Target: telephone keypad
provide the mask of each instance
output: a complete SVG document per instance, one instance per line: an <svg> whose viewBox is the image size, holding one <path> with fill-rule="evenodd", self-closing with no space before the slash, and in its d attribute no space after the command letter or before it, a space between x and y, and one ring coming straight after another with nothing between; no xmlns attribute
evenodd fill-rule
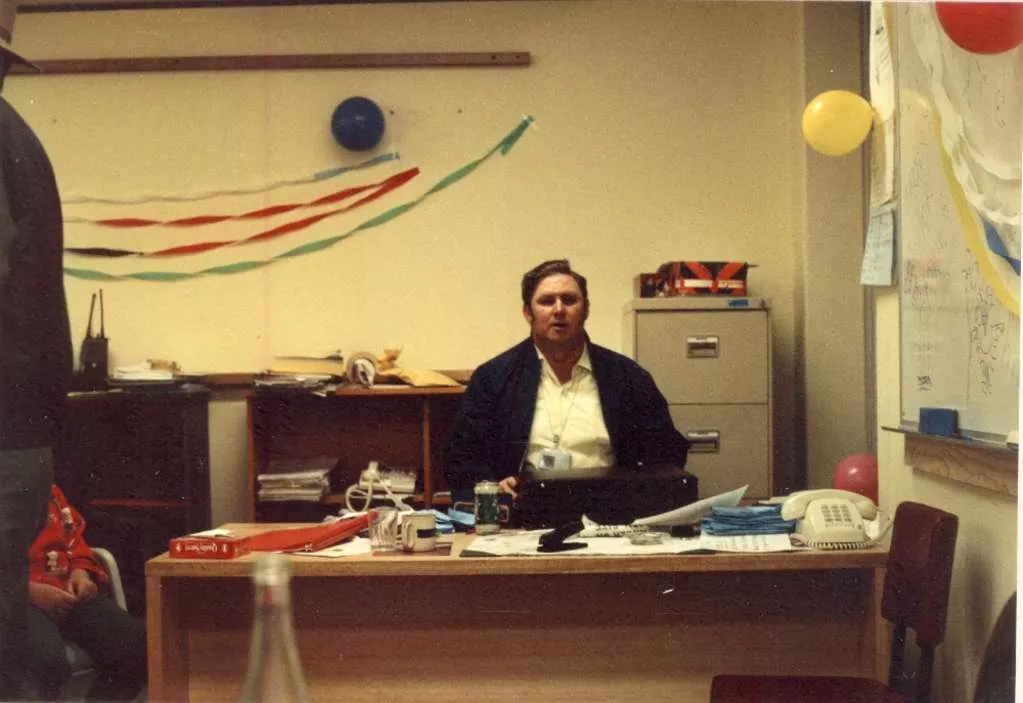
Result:
<svg viewBox="0 0 1023 703"><path fill-rule="evenodd" d="M822 516L826 523L844 523L848 524L853 522L851 514L848 505L842 504L835 505L827 504L821 505Z"/></svg>

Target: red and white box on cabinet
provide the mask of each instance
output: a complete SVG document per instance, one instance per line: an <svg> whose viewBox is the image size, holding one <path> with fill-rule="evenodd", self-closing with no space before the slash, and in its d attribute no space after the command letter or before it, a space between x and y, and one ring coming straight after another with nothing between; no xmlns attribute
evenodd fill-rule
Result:
<svg viewBox="0 0 1023 703"><path fill-rule="evenodd" d="M232 559L249 553L249 538L236 535L226 529L218 528L171 539L169 545L169 555L173 558L209 559Z"/></svg>

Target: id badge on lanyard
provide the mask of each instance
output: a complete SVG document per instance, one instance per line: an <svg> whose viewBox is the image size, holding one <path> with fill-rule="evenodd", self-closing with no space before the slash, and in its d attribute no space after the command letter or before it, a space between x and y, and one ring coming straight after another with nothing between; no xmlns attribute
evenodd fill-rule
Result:
<svg viewBox="0 0 1023 703"><path fill-rule="evenodd" d="M540 468L546 470L567 470L571 468L572 459L571 452L556 447L552 448L543 449L540 456Z"/></svg>

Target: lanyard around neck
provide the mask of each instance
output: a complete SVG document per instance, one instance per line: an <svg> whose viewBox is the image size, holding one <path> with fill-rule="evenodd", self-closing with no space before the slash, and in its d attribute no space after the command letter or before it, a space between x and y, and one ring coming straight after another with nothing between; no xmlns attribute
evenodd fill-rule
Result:
<svg viewBox="0 0 1023 703"><path fill-rule="evenodd" d="M563 437L568 421L570 415L572 411L580 383L581 374L574 374L575 366L573 369L573 377L569 384L571 394L569 404L562 419L561 427L559 432L555 432L554 424L551 409L552 403L550 398L548 397L546 383L541 383L544 395L544 401L549 427L553 440L555 448L560 448L560 443Z"/></svg>

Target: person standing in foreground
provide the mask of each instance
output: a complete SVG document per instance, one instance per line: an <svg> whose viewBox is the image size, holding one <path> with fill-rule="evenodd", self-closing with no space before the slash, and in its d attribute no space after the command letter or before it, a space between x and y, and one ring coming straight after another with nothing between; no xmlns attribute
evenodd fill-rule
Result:
<svg viewBox="0 0 1023 703"><path fill-rule="evenodd" d="M515 496L520 466L526 463L536 467L558 467L569 471L593 467L668 464L684 468L689 443L673 426L667 403L648 372L631 359L591 342L583 327L590 311L586 280L564 260L545 261L524 275L521 285L524 317L530 327L531 337L480 366L473 375L463 399L446 457L446 476L452 491L468 491L480 480L498 481L501 491Z"/></svg>
<svg viewBox="0 0 1023 703"><path fill-rule="evenodd" d="M43 522L54 476L53 453L59 436L61 416L72 374L72 351L62 272L63 231L61 207L52 166L38 138L14 109L0 97L0 700L23 699L33 695L25 679L27 673L28 557L29 549ZM0 92L9 69L15 64L33 65L9 48L17 8L13 0L0 0Z"/></svg>

